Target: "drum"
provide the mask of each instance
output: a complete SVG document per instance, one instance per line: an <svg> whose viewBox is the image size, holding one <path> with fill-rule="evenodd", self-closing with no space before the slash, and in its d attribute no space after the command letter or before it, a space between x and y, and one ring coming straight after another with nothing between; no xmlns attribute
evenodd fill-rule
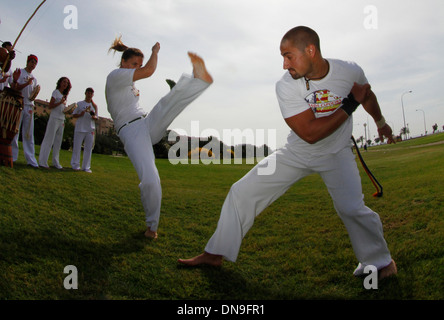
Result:
<svg viewBox="0 0 444 320"><path fill-rule="evenodd" d="M23 109L23 97L21 93L10 88L6 87L0 94L0 165L3 165L13 167L12 152L11 142L19 130L21 113Z"/></svg>
<svg viewBox="0 0 444 320"><path fill-rule="evenodd" d="M30 95L29 98L30 101L34 101L39 93L41 88L40 85L37 85L33 90Z"/></svg>

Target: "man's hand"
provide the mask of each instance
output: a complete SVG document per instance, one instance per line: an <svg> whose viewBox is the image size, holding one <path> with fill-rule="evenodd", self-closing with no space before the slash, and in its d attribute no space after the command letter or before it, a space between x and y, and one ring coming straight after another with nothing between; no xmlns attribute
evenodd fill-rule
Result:
<svg viewBox="0 0 444 320"><path fill-rule="evenodd" d="M392 130L390 126L387 124L384 125L384 126L378 129L378 132L380 140L382 143L384 140L384 136L387 137L387 142L388 144L395 143L395 141L392 134Z"/></svg>
<svg viewBox="0 0 444 320"><path fill-rule="evenodd" d="M10 77L10 75L4 75L2 79L0 79L0 83L3 83L7 81L8 77Z"/></svg>
<svg viewBox="0 0 444 320"><path fill-rule="evenodd" d="M355 82L351 90L351 92L353 95L356 101L357 101L361 104L363 104L370 95L371 91L371 86L368 84L360 85Z"/></svg>
<svg viewBox="0 0 444 320"><path fill-rule="evenodd" d="M17 69L13 72L13 81L16 82L17 82L21 74L21 70L19 68L15 68Z"/></svg>

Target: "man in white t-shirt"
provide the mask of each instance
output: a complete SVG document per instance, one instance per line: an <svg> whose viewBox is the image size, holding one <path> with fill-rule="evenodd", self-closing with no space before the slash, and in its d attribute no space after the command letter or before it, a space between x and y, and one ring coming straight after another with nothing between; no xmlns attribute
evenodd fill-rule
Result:
<svg viewBox="0 0 444 320"><path fill-rule="evenodd" d="M76 121L74 134L73 149L71 164L72 169L77 171L81 169L86 172L91 173L91 159L95 135L95 123L98 119L98 110L97 106L92 99L94 95L94 90L91 88L87 88L85 92L85 100L77 102L77 107L73 113L73 117L77 119ZM84 148L82 165L80 168L81 148L84 142Z"/></svg>
<svg viewBox="0 0 444 320"><path fill-rule="evenodd" d="M29 99L31 94L38 84L36 79L32 72L36 67L38 62L37 56L30 54L27 59L27 64L26 68L16 70L13 74L13 81L11 84L11 88L15 90L20 91L23 97L23 102L24 106L21 115L20 124L22 131L22 141L25 158L27 164L35 168L39 168L38 163L35 157L34 134L34 102ZM14 163L18 158L19 150L18 143L19 133L17 133L11 143L13 159Z"/></svg>
<svg viewBox="0 0 444 320"><path fill-rule="evenodd" d="M5 87L9 87L9 86L12 81L11 74L11 70L8 70L10 71L4 73L3 76L0 72L0 92L4 90Z"/></svg>
<svg viewBox="0 0 444 320"><path fill-rule="evenodd" d="M350 237L354 251L359 263L353 275L362 276L366 265L375 266L379 271L380 280L397 272L395 263L392 259L383 235L382 226L379 216L364 204L359 173L355 159L351 149L352 121L351 115L361 102L364 108L376 121L381 138L387 137L389 142L393 142L391 129L385 122L375 95L370 89L362 69L354 63L330 59L324 59L321 54L318 35L312 29L305 27L297 27L286 33L281 42L281 53L284 59L284 69L289 70L276 84L276 92L282 115L291 129L286 146L264 159L232 187L224 203L216 230L206 246L203 254L190 259L179 259L180 263L191 266L206 264L217 266L221 265L224 258L230 261L236 261L242 241L248 231L252 227L255 217L282 195L296 182L309 174L318 173L322 178L333 200L334 206L345 225ZM275 172L269 176L260 173L261 168L267 167L274 162Z"/></svg>

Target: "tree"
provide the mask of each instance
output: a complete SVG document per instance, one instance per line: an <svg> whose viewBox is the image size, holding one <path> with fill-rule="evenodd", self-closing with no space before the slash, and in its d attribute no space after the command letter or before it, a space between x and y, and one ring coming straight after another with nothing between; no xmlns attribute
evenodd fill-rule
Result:
<svg viewBox="0 0 444 320"><path fill-rule="evenodd" d="M409 132L409 128L407 127L402 127L400 131L400 134L401 136L404 135L404 138L407 139L407 135Z"/></svg>

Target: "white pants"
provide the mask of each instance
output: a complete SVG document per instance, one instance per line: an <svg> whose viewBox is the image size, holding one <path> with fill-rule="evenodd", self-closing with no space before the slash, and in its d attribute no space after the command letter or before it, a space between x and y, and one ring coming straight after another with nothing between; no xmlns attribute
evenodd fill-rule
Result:
<svg viewBox="0 0 444 320"><path fill-rule="evenodd" d="M63 137L64 129L64 119L57 119L50 117L48 121L46 129L44 138L41 145L39 157L39 165L44 167L48 167L48 159L52 147L52 164L57 168L61 168L59 160L59 155L61 147Z"/></svg>
<svg viewBox="0 0 444 320"><path fill-rule="evenodd" d="M91 164L92 148L93 150L95 130L91 130L90 132L81 132L75 131L74 134L73 149L71 161L71 165L72 169L77 170L81 169L82 170L90 170ZM82 145L84 143L83 159L82 163L82 167L80 168L81 153Z"/></svg>
<svg viewBox="0 0 444 320"><path fill-rule="evenodd" d="M255 217L282 195L296 182L309 174L318 173L326 185L335 207L347 230L356 256L363 269L367 265L373 265L379 269L389 264L392 259L383 236L382 225L379 216L364 204L360 177L355 158L350 148L346 148L336 154L327 155L322 157L311 157L294 152L286 146L263 160L241 179L232 186L222 208L220 218L215 232L207 244L205 251L223 256L230 261L236 261L242 240L253 224ZM275 161L276 169L274 175L261 175L257 173L259 168L266 167L269 161Z"/></svg>
<svg viewBox="0 0 444 320"><path fill-rule="evenodd" d="M119 136L124 145L126 153L132 162L140 180L139 189L140 187L142 204L144 209L146 225L153 231L157 231L159 222L162 195L160 179L155 163L155 157L152 146L160 141L168 128L175 118L210 85L202 80L183 75L172 90L156 104L150 113L144 118L125 125L119 132Z"/></svg>
<svg viewBox="0 0 444 320"><path fill-rule="evenodd" d="M33 105L25 105L21 114L19 131L22 130L22 142L25 159L28 164L34 167L38 167L37 161L35 157L34 132L34 118ZM19 140L19 133L17 133L11 143L13 160L14 162L17 161L19 153L18 138Z"/></svg>

